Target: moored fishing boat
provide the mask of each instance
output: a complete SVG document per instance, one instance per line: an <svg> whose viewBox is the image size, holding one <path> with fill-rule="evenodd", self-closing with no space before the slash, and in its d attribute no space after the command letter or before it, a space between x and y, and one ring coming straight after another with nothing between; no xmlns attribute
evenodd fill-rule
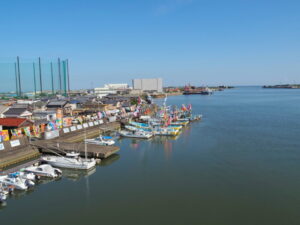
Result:
<svg viewBox="0 0 300 225"><path fill-rule="evenodd" d="M57 178L58 177L62 175L62 171L56 168L53 168L51 165L45 164L38 166L32 166L25 168L25 171L30 172L34 174L39 177Z"/></svg>
<svg viewBox="0 0 300 225"><path fill-rule="evenodd" d="M37 177L34 173L19 171L20 172L16 172L9 174L9 177L20 177L22 179L28 180L35 181Z"/></svg>
<svg viewBox="0 0 300 225"><path fill-rule="evenodd" d="M167 128L174 129L175 130L179 130L179 132L182 128L182 125L174 125L170 124L170 126L169 124Z"/></svg>
<svg viewBox="0 0 300 225"><path fill-rule="evenodd" d="M129 124L136 127L141 128L146 128L150 129L151 127L149 124L136 122L132 121L130 121Z"/></svg>
<svg viewBox="0 0 300 225"><path fill-rule="evenodd" d="M191 115L193 116L189 117L189 121L193 122L194 121L201 120L202 119L202 115Z"/></svg>
<svg viewBox="0 0 300 225"><path fill-rule="evenodd" d="M170 125L174 125L187 126L189 123L189 121L174 121L176 122L171 122Z"/></svg>
<svg viewBox="0 0 300 225"><path fill-rule="evenodd" d="M93 144L105 146L110 146L115 144L115 142L112 137L108 136L104 136L100 135L99 137L92 139L85 139L85 143L89 144Z"/></svg>
<svg viewBox="0 0 300 225"><path fill-rule="evenodd" d="M79 169L88 170L96 166L96 160L92 158L91 159L79 157L79 153L67 153L66 156L48 156L42 157L42 161L47 163L53 166L62 168Z"/></svg>
<svg viewBox="0 0 300 225"><path fill-rule="evenodd" d="M163 136L175 136L179 135L180 131L178 130L168 128L158 127L153 130L154 135Z"/></svg>
<svg viewBox="0 0 300 225"><path fill-rule="evenodd" d="M130 131L122 130L124 131L119 131L120 136L124 137L135 138L148 139L152 137L153 135L153 133L151 132L147 132L140 130L134 131Z"/></svg>
<svg viewBox="0 0 300 225"><path fill-rule="evenodd" d="M33 182L29 180L24 180L19 177L10 177L6 175L0 177L0 183L1 183L7 186L13 186L16 188L14 189L22 190L26 190L30 187L34 186L34 182Z"/></svg>

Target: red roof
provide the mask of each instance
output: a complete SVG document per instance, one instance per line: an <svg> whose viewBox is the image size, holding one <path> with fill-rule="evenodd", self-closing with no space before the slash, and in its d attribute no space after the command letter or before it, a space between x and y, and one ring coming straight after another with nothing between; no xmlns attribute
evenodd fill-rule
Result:
<svg viewBox="0 0 300 225"><path fill-rule="evenodd" d="M21 118L0 118L0 125L10 127L18 127L22 125L26 120L27 122L27 119Z"/></svg>

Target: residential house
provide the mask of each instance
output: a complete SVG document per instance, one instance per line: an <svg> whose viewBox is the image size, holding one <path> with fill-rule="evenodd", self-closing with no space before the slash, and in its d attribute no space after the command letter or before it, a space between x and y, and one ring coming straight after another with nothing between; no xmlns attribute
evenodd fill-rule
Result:
<svg viewBox="0 0 300 225"><path fill-rule="evenodd" d="M72 108L68 101L66 100L53 100L49 102L46 107L47 107L47 111L51 111L59 109L62 109L64 115L68 114L72 115Z"/></svg>
<svg viewBox="0 0 300 225"><path fill-rule="evenodd" d="M1 126L2 130L13 129L25 127L34 125L33 124L33 122L27 119L23 118L0 118L0 128Z"/></svg>
<svg viewBox="0 0 300 225"><path fill-rule="evenodd" d="M32 118L35 120L42 120L51 121L56 120L56 111L47 111L35 110L33 113Z"/></svg>
<svg viewBox="0 0 300 225"><path fill-rule="evenodd" d="M3 113L3 117L8 118L20 118L31 119L32 114L31 110L30 112L27 108L16 108L12 107L10 108L6 111Z"/></svg>

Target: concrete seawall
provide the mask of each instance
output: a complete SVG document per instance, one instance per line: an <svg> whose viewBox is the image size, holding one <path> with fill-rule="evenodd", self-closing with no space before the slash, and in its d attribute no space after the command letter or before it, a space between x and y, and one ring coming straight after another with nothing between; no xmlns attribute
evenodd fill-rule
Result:
<svg viewBox="0 0 300 225"><path fill-rule="evenodd" d="M2 169L10 166L39 156L40 154L37 148L33 146L30 145L27 137L22 137L20 138L0 143L0 170L4 170Z"/></svg>

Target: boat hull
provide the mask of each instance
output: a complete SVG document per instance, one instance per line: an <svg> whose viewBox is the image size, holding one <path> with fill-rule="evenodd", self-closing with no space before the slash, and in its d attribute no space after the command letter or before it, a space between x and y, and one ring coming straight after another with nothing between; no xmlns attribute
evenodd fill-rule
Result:
<svg viewBox="0 0 300 225"><path fill-rule="evenodd" d="M43 161L51 165L52 166L61 168L74 169L83 170L87 170L91 169L96 166L96 161L91 159L92 160L87 161L83 160L81 161L77 161L72 159L56 157L57 156L52 156L48 157L43 157L42 160Z"/></svg>

